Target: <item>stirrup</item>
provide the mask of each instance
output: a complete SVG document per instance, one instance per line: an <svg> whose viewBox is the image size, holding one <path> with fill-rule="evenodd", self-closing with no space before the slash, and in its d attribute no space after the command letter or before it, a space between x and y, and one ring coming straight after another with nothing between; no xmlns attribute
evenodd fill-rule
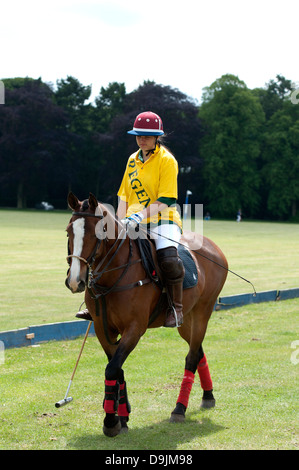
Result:
<svg viewBox="0 0 299 470"><path fill-rule="evenodd" d="M181 326L183 322L183 315L180 320L179 322L178 317L175 307L172 304L171 309L171 313L167 315L164 325L164 327L177 327L177 328ZM175 323L172 321L174 318ZM169 324L167 324L168 322L169 320Z"/></svg>

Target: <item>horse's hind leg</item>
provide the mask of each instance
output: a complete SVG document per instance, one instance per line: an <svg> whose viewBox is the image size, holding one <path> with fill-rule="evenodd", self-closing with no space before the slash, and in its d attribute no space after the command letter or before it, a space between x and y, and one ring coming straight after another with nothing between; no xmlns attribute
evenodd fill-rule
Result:
<svg viewBox="0 0 299 470"><path fill-rule="evenodd" d="M190 395L194 381L198 362L200 361L199 355L192 353L191 348L186 358L185 365L184 376L181 384L180 391L176 404L175 408L171 414L170 422L183 422L185 419L185 413L187 409Z"/></svg>
<svg viewBox="0 0 299 470"><path fill-rule="evenodd" d="M201 404L201 408L207 409L211 408L215 406L215 399L213 395L213 385L206 356L203 351L201 346L202 353L202 357L197 365L197 369L200 380L202 391L203 389L203 395Z"/></svg>
<svg viewBox="0 0 299 470"><path fill-rule="evenodd" d="M188 356L186 357L186 361L184 375L180 390L179 396L177 400L176 406L171 415L170 422L183 422L185 418L185 413L188 406L190 395L194 381L196 368L198 372L203 393L202 401L200 407L206 409L211 408L215 406L215 400L213 394L213 386L206 357L201 345L196 355L189 352Z"/></svg>
<svg viewBox="0 0 299 470"><path fill-rule="evenodd" d="M189 352L186 358L184 376L181 385L179 396L177 400L176 406L171 415L170 422L183 422L185 418L185 413L188 406L190 394L191 392L195 377L196 369L198 372L201 383L204 392L201 407L206 408L210 408L216 404L212 393L213 387L208 365L202 346L202 342L204 338L206 330L207 322L203 322L196 335L194 330L192 336L194 340L191 340L191 323L189 320L189 325L185 324L185 330L181 327L179 330L180 335L189 343L190 347Z"/></svg>

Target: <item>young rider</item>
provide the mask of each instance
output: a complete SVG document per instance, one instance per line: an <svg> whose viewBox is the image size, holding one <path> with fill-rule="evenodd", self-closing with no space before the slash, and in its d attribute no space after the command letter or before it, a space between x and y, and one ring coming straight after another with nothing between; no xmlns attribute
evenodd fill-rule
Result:
<svg viewBox="0 0 299 470"><path fill-rule="evenodd" d="M164 326L173 327L181 325L183 321L182 304L184 271L184 267L177 250L182 231L182 225L179 213L176 208L178 164L175 158L167 148L162 145L161 137L164 133L162 119L156 114L147 110L136 117L133 127L128 133L135 136L139 149L129 157L126 168L118 194L119 200L117 215L127 227L128 234L133 233L140 224L150 230L150 236L155 242L158 262L163 280L173 304L173 308L169 309ZM78 318L87 318L79 313Z"/></svg>
<svg viewBox="0 0 299 470"><path fill-rule="evenodd" d="M120 199L117 214L127 225L128 229L134 230L139 224L147 226L150 230L150 237L155 241L157 257L163 280L166 285L175 309L170 309L164 326L170 327L179 325L183 322L182 305L184 270L183 264L178 254L177 249L182 230L182 224L179 214L176 209L178 164L174 156L162 145L161 137L164 133L162 119L156 114L147 110L136 117L133 127L128 133L136 136L136 140L139 150L129 157L118 195Z"/></svg>

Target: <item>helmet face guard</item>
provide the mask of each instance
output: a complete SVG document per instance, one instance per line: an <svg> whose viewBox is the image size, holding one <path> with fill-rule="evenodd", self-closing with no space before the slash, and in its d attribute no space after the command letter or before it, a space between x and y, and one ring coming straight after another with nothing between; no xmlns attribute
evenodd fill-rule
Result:
<svg viewBox="0 0 299 470"><path fill-rule="evenodd" d="M163 125L161 118L156 114L152 112L148 111L139 114L136 118L134 124L133 129L127 132L129 134L139 136L143 135L152 136L160 136L164 134Z"/></svg>

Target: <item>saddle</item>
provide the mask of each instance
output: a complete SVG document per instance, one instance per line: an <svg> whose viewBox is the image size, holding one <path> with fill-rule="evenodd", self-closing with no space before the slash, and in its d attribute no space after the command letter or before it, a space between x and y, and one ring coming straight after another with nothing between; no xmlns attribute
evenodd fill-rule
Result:
<svg viewBox="0 0 299 470"><path fill-rule="evenodd" d="M153 256L153 250L155 250L154 242L147 238L141 238L137 237L136 241L138 245L141 256L142 263L145 270L150 279L157 284L160 289L163 289L163 283L161 279L158 275L159 270L157 268ZM198 274L196 266L194 261L190 252L186 246L180 244L178 247L178 254L182 261L184 265L185 270L185 274L183 284L183 290L188 289L196 286L198 282Z"/></svg>

